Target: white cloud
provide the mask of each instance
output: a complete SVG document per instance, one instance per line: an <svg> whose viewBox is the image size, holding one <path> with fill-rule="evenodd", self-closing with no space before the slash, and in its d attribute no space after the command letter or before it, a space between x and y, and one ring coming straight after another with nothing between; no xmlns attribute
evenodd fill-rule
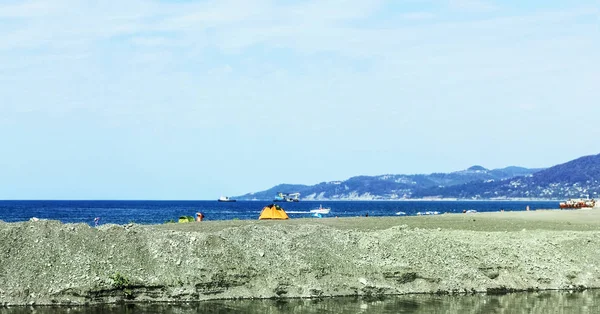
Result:
<svg viewBox="0 0 600 314"><path fill-rule="evenodd" d="M479 12L486 12L498 10L500 7L491 1L483 0L449 0L450 7L457 9L466 11Z"/></svg>
<svg viewBox="0 0 600 314"><path fill-rule="evenodd" d="M56 8L56 3L49 1L25 1L21 2L7 4L0 4L0 18L9 18L14 19L25 18L40 17L45 16L54 12Z"/></svg>
<svg viewBox="0 0 600 314"><path fill-rule="evenodd" d="M149 35L151 36L135 36L131 38L131 42L136 45L150 47L158 47L162 46L163 47L168 45L172 45L176 44L176 42L167 37L163 36L155 36Z"/></svg>
<svg viewBox="0 0 600 314"><path fill-rule="evenodd" d="M571 21L597 13L597 9L585 8L494 17L489 19L446 22L425 11L399 13L394 18L419 21L413 25L405 21L397 24L385 23L386 27L368 26L357 23L376 17L383 5L383 1L311 1L289 5L267 0L247 1L238 0L176 3L164 3L141 1L116 2L112 1L90 3L71 0L61 0L44 16L26 16L27 6L39 7L43 2L31 2L4 12L4 17L11 14L25 21L17 29L0 26L0 36L6 39L0 42L0 57L12 61L0 64L0 77L7 77L9 70L31 68L23 73L36 73L35 68L44 70L42 76L55 76L61 74L51 71L53 63L67 66L60 71L94 71L99 77L118 75L120 80L136 80L125 76L120 72L133 71L147 80L155 75L167 76L192 66L194 76L244 79L243 75L275 80L295 71L285 67L301 67L308 77L321 73L332 76L327 79L335 83L340 77L352 75L357 62L366 62L365 75L377 74L385 85L387 81L411 82L411 78L418 77L424 84L440 73L445 74L435 82L446 84L467 84L473 82L504 82L520 77L537 77L553 71L564 71L571 58L585 59L590 56L561 50L561 47L580 47L591 44L590 50L598 47L593 45L594 32L588 25ZM283 49L293 55L294 62L305 60L305 64L278 65L270 60L269 49ZM320 54L335 56L337 62L328 64L318 58ZM454 5L477 7L472 1L455 1ZM22 54L32 48L41 48L37 54ZM253 47L262 47L266 54L251 52ZM210 65L210 59L225 59L220 63ZM230 58L236 59L241 64L232 64ZM216 53L218 57L206 57Z"/></svg>
<svg viewBox="0 0 600 314"><path fill-rule="evenodd" d="M257 44L289 48L305 53L328 51L351 57L378 56L397 53L397 46L428 45L428 41L435 42L441 40L448 43L448 32L454 31L459 40L466 34L481 36L483 27L491 33L507 33L520 31L516 25L530 25L541 22L560 21L568 15L577 16L586 13L572 10L564 12L539 13L523 16L509 16L480 21L470 21L440 24L432 13L426 12L400 13L399 18L406 20L430 20L434 24L415 26L390 25L383 29L358 26L352 23L374 17L384 1L334 0L309 1L298 4L281 4L275 1L265 0L250 1L234 0L176 4L141 1L116 2L112 1L98 2L92 6L86 2L62 0L45 15L25 18L27 22L18 28L0 27L0 34L4 39L0 44L0 50L42 47L63 47L70 50L74 46L87 47L101 41L122 36L132 36L131 41L138 46L171 48L192 47L199 49L214 47L235 53ZM29 7L41 8L51 2L29 2L18 6L13 5L3 16L23 16ZM472 0L452 0L452 6L475 9L492 8L489 3Z"/></svg>
<svg viewBox="0 0 600 314"><path fill-rule="evenodd" d="M430 12L411 12L409 13L404 13L399 16L403 19L410 20L427 20L432 19L436 17L436 15Z"/></svg>

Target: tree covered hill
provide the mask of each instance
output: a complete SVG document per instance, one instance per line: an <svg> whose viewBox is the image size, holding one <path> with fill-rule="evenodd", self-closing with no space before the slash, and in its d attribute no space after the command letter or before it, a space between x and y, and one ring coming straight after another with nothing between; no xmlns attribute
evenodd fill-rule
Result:
<svg viewBox="0 0 600 314"><path fill-rule="evenodd" d="M511 198L533 198L556 199L588 197L597 198L600 193L600 154L596 155L586 156L527 175L504 179L464 183L460 185L420 189L414 193L414 197L444 197L478 199Z"/></svg>
<svg viewBox="0 0 600 314"><path fill-rule="evenodd" d="M540 170L512 166L506 168L489 170L481 166L474 166L465 170L448 173L441 173L406 175L357 176L343 181L336 181L324 182L314 185L281 184L267 190L235 197L240 200L272 200L278 192L300 192L302 200L364 200L407 199L414 198L417 192L430 190L435 191L440 188L458 186L472 182L494 181L507 179L519 176L529 175Z"/></svg>

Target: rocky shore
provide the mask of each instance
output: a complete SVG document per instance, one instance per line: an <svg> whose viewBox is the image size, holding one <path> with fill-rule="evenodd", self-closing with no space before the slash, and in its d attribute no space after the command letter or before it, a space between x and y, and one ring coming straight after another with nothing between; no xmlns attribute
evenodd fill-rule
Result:
<svg viewBox="0 0 600 314"><path fill-rule="evenodd" d="M193 301L215 299L320 297L356 295L373 297L414 293L502 293L511 291L600 288L600 210L576 210L457 214L423 217L390 217L307 219L283 221L217 221L182 224L148 225L105 225L95 228L82 224L63 224L57 221L35 221L15 223L0 222L0 305L49 304L88 304L127 301Z"/></svg>

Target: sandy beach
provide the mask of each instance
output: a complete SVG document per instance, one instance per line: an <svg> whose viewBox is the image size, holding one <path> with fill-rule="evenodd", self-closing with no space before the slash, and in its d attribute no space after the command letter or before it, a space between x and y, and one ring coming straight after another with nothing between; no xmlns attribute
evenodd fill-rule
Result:
<svg viewBox="0 0 600 314"><path fill-rule="evenodd" d="M343 296L347 295L376 296L416 293L501 293L509 291L560 289L575 290L600 287L600 210L539 210L523 212L502 212L429 216L307 219L296 219L285 221L257 221L238 220L156 225L103 225L95 229L84 224L63 224L57 221L43 221L0 224L0 305L45 304L87 304L126 301L191 301L236 298L279 298Z"/></svg>

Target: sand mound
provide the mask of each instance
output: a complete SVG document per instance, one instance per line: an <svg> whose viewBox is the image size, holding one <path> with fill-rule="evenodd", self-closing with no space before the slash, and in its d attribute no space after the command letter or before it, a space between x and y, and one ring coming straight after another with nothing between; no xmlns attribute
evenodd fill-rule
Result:
<svg viewBox="0 0 600 314"><path fill-rule="evenodd" d="M361 218L314 220L209 222L150 226L134 225L105 225L95 229L84 224L65 224L55 221L42 221L0 224L0 303L5 304L55 304L116 302L121 300L142 301L177 301L238 298L316 297L350 295L373 296L412 293L463 293L480 292L497 293L514 290L557 289L581 289L585 287L600 287L600 272L598 268L600 235L593 227L582 223L574 211L555 219L549 219L540 213L537 219L530 214L498 216L490 215L438 217ZM556 227L565 219L574 221L563 228ZM497 224L505 225L504 231Z"/></svg>

